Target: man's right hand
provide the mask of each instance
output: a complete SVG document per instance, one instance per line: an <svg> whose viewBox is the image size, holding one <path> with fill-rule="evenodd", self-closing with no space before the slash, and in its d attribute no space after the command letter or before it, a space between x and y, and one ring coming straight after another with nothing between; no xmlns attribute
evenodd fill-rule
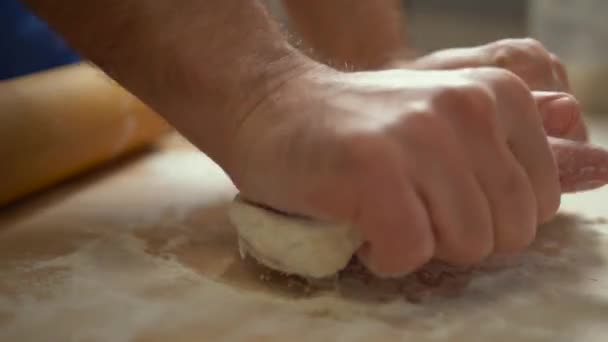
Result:
<svg viewBox="0 0 608 342"><path fill-rule="evenodd" d="M448 71L421 71L393 70L378 72L340 73L319 66L291 79L267 97L254 110L243 117L235 131L229 174L245 198L290 213L351 224L362 229L366 243L358 253L376 274L396 275L411 271L433 258L460 265L479 262L491 253L508 253L520 251L534 239L538 223L547 221L555 215L560 203L560 186L557 165L543 127L542 117L553 116L553 124L570 125L579 118L576 103L569 95L558 93L531 93L523 81L508 71L495 68L483 68ZM606 161L605 152L599 151L600 160Z"/></svg>

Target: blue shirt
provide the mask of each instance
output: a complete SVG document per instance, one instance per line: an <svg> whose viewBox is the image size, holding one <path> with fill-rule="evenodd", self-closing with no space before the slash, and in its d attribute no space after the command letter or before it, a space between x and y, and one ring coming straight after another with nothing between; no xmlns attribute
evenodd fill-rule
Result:
<svg viewBox="0 0 608 342"><path fill-rule="evenodd" d="M59 66L76 62L81 58L53 31L41 20L24 7L19 0L0 0L0 80L11 78Z"/></svg>

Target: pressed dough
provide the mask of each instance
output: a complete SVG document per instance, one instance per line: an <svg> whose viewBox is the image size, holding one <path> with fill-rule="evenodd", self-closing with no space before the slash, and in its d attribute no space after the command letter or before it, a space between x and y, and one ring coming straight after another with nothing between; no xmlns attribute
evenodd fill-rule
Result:
<svg viewBox="0 0 608 342"><path fill-rule="evenodd" d="M285 273L298 275L309 278L323 278L331 276L346 267L355 252L362 244L362 238L359 232L348 225L331 223L308 219L288 216L277 212L247 203L237 197L234 201L229 213L230 220L237 230L239 239L239 247L242 256L250 255L269 268Z"/></svg>

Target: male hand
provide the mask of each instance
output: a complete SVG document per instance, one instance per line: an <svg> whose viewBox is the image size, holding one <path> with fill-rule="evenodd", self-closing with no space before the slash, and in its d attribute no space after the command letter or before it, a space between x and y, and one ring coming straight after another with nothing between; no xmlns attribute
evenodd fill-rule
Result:
<svg viewBox="0 0 608 342"><path fill-rule="evenodd" d="M425 70L440 70L476 67L497 67L509 70L524 80L530 89L535 90L558 91L569 92L571 91L566 68L556 55L550 52L539 42L533 39L526 38L524 39L505 39L479 46L467 48L457 48L442 50L435 52L412 61L398 60L390 63L389 67ZM582 119L578 126L571 126L572 131L565 135L560 132L560 136L576 140L587 140L587 130ZM549 126L548 135L554 135Z"/></svg>
<svg viewBox="0 0 608 342"><path fill-rule="evenodd" d="M433 258L459 265L476 263L493 253L509 253L521 251L534 239L537 225L552 218L559 207L561 187L556 161L543 127L543 117L551 117L551 123L565 130L580 114L573 98L565 93L531 93L527 85L511 72L496 68L480 68L444 71L389 70L378 72L341 73L319 67L284 82L280 88L270 94L252 111L242 118L234 136L230 166L227 171L245 198L290 213L350 224L360 228L367 242L358 253L373 271L381 275L398 275L414 270ZM552 138L553 148L567 152L555 154L568 159L558 164L576 171L587 162L608 166L607 152L577 143ZM607 178L601 172L564 179L576 182L584 181L587 187L597 186Z"/></svg>

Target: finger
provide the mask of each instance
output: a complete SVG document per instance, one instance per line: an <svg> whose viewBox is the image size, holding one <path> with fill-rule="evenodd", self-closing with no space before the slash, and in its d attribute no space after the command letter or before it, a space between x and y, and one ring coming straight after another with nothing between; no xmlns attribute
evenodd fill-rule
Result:
<svg viewBox="0 0 608 342"><path fill-rule="evenodd" d="M498 122L497 109L493 102L480 101L473 107L477 108L445 117L450 120L458 137L467 153L477 180L483 192L489 207L493 226L494 244L494 251L501 253L517 251L528 245L534 238L536 229L537 205L533 190L524 170L519 164L505 143L507 139ZM444 107L439 109L451 112L457 107L447 102L439 105Z"/></svg>
<svg viewBox="0 0 608 342"><path fill-rule="evenodd" d="M378 149L371 149L360 157L366 160L374 159L374 163L361 163L359 167L353 170L359 181L358 187L361 189L358 198L361 203L352 220L354 225L361 229L365 242L356 255L372 273L384 277L400 276L411 272L430 260L434 252L434 238L427 211L406 173L401 145L382 143ZM375 142L366 140L361 143L368 148Z"/></svg>
<svg viewBox="0 0 608 342"><path fill-rule="evenodd" d="M367 241L357 254L362 263L373 273L382 277L391 277L402 276L415 270L430 260L434 252L434 240L432 230L426 209L413 187L401 187L393 185L391 189L381 188L374 194L366 197L368 201L365 212L361 213L360 221L357 223L361 228Z"/></svg>
<svg viewBox="0 0 608 342"><path fill-rule="evenodd" d="M586 141L586 131L579 105L575 98L571 95L559 92L549 92L537 91L533 93L547 135L560 138Z"/></svg>
<svg viewBox="0 0 608 342"><path fill-rule="evenodd" d="M494 251L498 253L507 253L520 251L531 243L536 235L537 217L537 202L532 186L524 169L506 146L498 141L491 141L487 140L475 142L476 139L470 139L468 145L476 167L477 178L487 199L491 212L494 231Z"/></svg>
<svg viewBox="0 0 608 342"><path fill-rule="evenodd" d="M410 146L416 146L416 150L406 151L411 163L412 168L410 172L413 176L430 217L435 237L435 258L452 264L468 265L480 262L492 252L494 244L491 215L489 205L472 169L470 160L464 146L447 121L436 121L432 135L406 134Z"/></svg>
<svg viewBox="0 0 608 342"><path fill-rule="evenodd" d="M494 156L486 154L485 158L480 155L481 163L478 167L477 175L491 209L494 232L494 252L499 253L506 253L517 252L528 246L535 239L537 222L537 201L531 184L525 171L507 148L501 145L496 144L493 150Z"/></svg>
<svg viewBox="0 0 608 342"><path fill-rule="evenodd" d="M569 79L567 73L566 67L564 65L556 55L552 53L549 53L554 72L554 76L559 83L561 90L567 92L571 91Z"/></svg>
<svg viewBox="0 0 608 342"><path fill-rule="evenodd" d="M538 41L531 39L525 38L523 39L507 39L501 40L489 45L489 54L494 62L495 66L511 71L525 81L529 88L535 90L551 90L562 89L557 78L549 53Z"/></svg>
<svg viewBox="0 0 608 342"><path fill-rule="evenodd" d="M547 135L567 139L579 141L588 141L588 134L578 101L571 95L565 93L553 92L539 92L533 92Z"/></svg>
<svg viewBox="0 0 608 342"><path fill-rule="evenodd" d="M594 189L602 186L608 184L608 150L601 147L585 143L575 142L563 139L551 138L550 141L553 152L555 156L559 171L561 187L563 193L583 191Z"/></svg>
<svg viewBox="0 0 608 342"><path fill-rule="evenodd" d="M539 222L544 222L553 217L560 205L560 188L558 174L554 159L548 143L545 131L542 125L541 116L531 93L522 80L510 73L495 73L488 73L485 77L489 79L494 88L501 128L511 152L526 173L536 198L537 218Z"/></svg>

